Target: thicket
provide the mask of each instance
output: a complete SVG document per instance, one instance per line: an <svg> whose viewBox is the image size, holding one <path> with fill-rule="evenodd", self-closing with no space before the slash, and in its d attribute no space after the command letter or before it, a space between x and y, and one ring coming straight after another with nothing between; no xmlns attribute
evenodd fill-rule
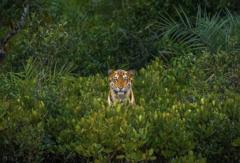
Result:
<svg viewBox="0 0 240 163"><path fill-rule="evenodd" d="M135 76L134 89L137 103L137 107L123 106L107 107L107 76L98 75L87 77L79 77L68 74L65 67L60 71L50 72L46 70L35 68L35 63L30 60L22 73L10 73L1 76L0 93L0 107L1 157L2 161L12 160L28 162L50 160L73 161L79 160L83 161L98 160L102 161L122 159L130 161L150 160L180 162L234 162L240 160L240 109L240 99L239 92L240 74L239 55L232 55L221 52L214 56L205 53L198 57L191 54L174 60L167 69L159 59L139 71Z"/></svg>
<svg viewBox="0 0 240 163"><path fill-rule="evenodd" d="M0 2L0 9L5 12L0 12L0 33L1 39L18 18L22 11L22 4L30 3L30 12L25 26L6 46L7 55L0 67L0 162L92 162L124 161L183 162L238 162L240 158L240 55L240 20L238 15L239 1L199 1L197 6L195 1L150 0L120 1L97 1L59 0L27 1L21 0L17 2L6 0ZM134 90L137 105L133 108L127 105L107 106L108 83L106 73L108 68L132 68L137 70L134 80Z"/></svg>

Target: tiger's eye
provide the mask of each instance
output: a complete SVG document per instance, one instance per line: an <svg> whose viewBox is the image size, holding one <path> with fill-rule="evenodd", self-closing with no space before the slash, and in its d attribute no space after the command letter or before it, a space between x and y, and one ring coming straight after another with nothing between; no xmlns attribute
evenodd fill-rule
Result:
<svg viewBox="0 0 240 163"><path fill-rule="evenodd" d="M118 80L116 79L118 78L114 77L111 79L115 82Z"/></svg>

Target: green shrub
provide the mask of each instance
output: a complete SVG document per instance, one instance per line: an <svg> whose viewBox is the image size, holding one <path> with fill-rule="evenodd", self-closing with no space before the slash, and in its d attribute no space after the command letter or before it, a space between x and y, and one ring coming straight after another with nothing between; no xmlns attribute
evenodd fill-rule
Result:
<svg viewBox="0 0 240 163"><path fill-rule="evenodd" d="M33 91L35 83L34 81L27 80L18 85L18 86L21 91L25 91L20 93L10 89L15 86L10 87L4 94L1 94L0 107L0 120L0 133L1 158L1 162L11 161L13 162L20 161L27 162L40 161L42 158L42 141L44 134L44 122L46 111L43 101L39 101L34 95L34 91ZM3 87L8 86L10 83L6 83ZM25 87L25 89L22 88Z"/></svg>
<svg viewBox="0 0 240 163"><path fill-rule="evenodd" d="M239 160L240 116L239 103L240 105L239 84L231 80L239 78L239 55L227 54L223 52L213 56L207 52L197 57L191 54L177 58L167 67L158 59L136 73L134 83L134 90L137 104L135 108L126 105L111 107L107 107L107 98L108 88L106 76L100 75L85 77L79 77L71 75L66 71L48 68L38 69L36 62L30 60L22 73L15 73L1 74L0 87L0 111L0 124L2 161L35 161L59 159L63 161L71 161L79 158L91 161L124 160L135 161L152 160L170 162L204 162L208 161L229 162Z"/></svg>

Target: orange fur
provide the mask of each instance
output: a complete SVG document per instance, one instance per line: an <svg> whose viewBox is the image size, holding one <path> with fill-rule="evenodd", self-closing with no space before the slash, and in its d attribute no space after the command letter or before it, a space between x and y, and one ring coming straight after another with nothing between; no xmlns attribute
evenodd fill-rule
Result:
<svg viewBox="0 0 240 163"><path fill-rule="evenodd" d="M132 70L128 71L123 70L119 69L120 70L109 70L109 83L110 89L108 97L108 104L111 105L114 103L119 102L124 102L129 101L130 104L135 104L134 93L133 95L132 86L132 82L134 73Z"/></svg>

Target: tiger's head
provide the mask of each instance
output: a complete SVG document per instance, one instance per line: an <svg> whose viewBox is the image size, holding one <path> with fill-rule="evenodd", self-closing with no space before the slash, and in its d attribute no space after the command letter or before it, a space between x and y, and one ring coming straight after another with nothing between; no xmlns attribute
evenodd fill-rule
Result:
<svg viewBox="0 0 240 163"><path fill-rule="evenodd" d="M134 71L132 70L127 71L119 69L120 70L110 70L108 71L109 77L109 81L110 91L121 101L123 101L128 95L129 97L130 91L132 91L132 82L134 74Z"/></svg>

